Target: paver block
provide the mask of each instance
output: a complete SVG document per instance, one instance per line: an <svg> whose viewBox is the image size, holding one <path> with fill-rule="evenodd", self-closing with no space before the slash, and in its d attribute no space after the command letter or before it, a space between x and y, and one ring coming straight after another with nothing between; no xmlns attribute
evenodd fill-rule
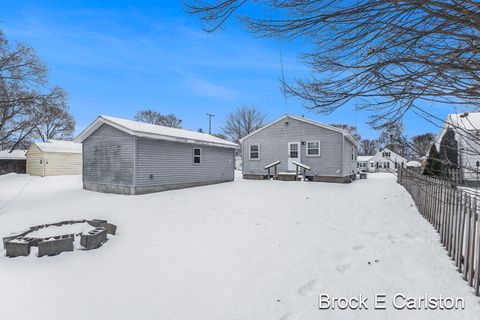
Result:
<svg viewBox="0 0 480 320"><path fill-rule="evenodd" d="M52 256L53 255L57 255L63 252L68 251L73 251L74 234L66 234L68 235L57 236L41 239L39 240L38 245L38 256L40 257L46 255Z"/></svg>
<svg viewBox="0 0 480 320"><path fill-rule="evenodd" d="M27 234L31 232L30 230L26 230L26 231L13 235L5 237L3 237L3 248L6 249L6 242L7 242L16 238L23 237L27 235Z"/></svg>
<svg viewBox="0 0 480 320"><path fill-rule="evenodd" d="M106 220L98 219L94 219L92 220L87 220L86 222L92 226L96 228L101 226L100 225L100 224L109 222Z"/></svg>
<svg viewBox="0 0 480 320"><path fill-rule="evenodd" d="M43 224L41 225L39 225L30 227L30 231L36 231L46 227L48 225Z"/></svg>
<svg viewBox="0 0 480 320"><path fill-rule="evenodd" d="M109 223L102 223L98 226L101 228L102 228L106 229L107 233L113 235L115 235L116 234L117 226L113 224Z"/></svg>
<svg viewBox="0 0 480 320"><path fill-rule="evenodd" d="M8 241L5 243L6 255L10 257L24 256L28 256L30 253L30 249L32 245L32 242L38 241L38 238L19 237L18 238L12 239Z"/></svg>
<svg viewBox="0 0 480 320"><path fill-rule="evenodd" d="M85 249L89 250L94 249L98 247L104 242L107 240L107 229L98 227L93 230L90 231L86 234L82 234L80 243Z"/></svg>

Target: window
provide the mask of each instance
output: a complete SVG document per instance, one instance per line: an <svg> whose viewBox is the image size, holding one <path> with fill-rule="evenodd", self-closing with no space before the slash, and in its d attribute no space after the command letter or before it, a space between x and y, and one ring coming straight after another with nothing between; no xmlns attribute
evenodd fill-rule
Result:
<svg viewBox="0 0 480 320"><path fill-rule="evenodd" d="M320 156L320 142L318 141L309 141L311 142L307 142L307 156Z"/></svg>
<svg viewBox="0 0 480 320"><path fill-rule="evenodd" d="M391 155L391 153L389 152L383 152L382 155L384 158L389 158Z"/></svg>
<svg viewBox="0 0 480 320"><path fill-rule="evenodd" d="M371 162L371 167L374 168L375 167L375 163L373 162Z"/></svg>
<svg viewBox="0 0 480 320"><path fill-rule="evenodd" d="M254 145L250 145L250 149L249 158L251 160L259 160L260 158L260 146L257 144L252 144Z"/></svg>
<svg viewBox="0 0 480 320"><path fill-rule="evenodd" d="M299 144L295 143L291 143L289 144L290 154L290 158L294 158L295 159L299 158Z"/></svg>
<svg viewBox="0 0 480 320"><path fill-rule="evenodd" d="M193 148L193 163L196 164L201 164L202 162L202 153L201 148Z"/></svg>

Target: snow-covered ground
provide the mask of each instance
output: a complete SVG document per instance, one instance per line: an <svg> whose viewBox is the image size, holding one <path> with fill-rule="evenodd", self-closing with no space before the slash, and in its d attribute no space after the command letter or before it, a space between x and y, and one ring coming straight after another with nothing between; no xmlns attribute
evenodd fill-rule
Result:
<svg viewBox="0 0 480 320"><path fill-rule="evenodd" d="M70 219L105 218L118 225L118 234L98 250L68 252L55 257L30 257L10 258L0 256L0 319L126 319L187 319L250 319L254 320L283 319L478 319L480 312L480 300L464 282L438 241L438 235L416 210L410 197L390 174L369 174L369 178L350 184L239 180L230 183L138 196L104 194L81 190L81 177L31 177L24 175L0 175L0 237L34 225ZM362 311L318 310L318 296L323 293L347 298L361 294L371 298L376 293L385 293L388 299L398 293L419 298L425 294L464 298L466 309L462 311L399 311L387 304L387 311Z"/></svg>

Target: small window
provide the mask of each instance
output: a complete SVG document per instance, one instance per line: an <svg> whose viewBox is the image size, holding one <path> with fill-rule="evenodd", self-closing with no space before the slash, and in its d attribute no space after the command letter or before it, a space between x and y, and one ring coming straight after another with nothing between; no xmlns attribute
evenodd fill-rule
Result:
<svg viewBox="0 0 480 320"><path fill-rule="evenodd" d="M371 167L374 168L375 167L375 163L373 162L371 162Z"/></svg>
<svg viewBox="0 0 480 320"><path fill-rule="evenodd" d="M309 141L311 142L307 142L307 155L310 156L319 156L320 154L320 142L318 141Z"/></svg>
<svg viewBox="0 0 480 320"><path fill-rule="evenodd" d="M202 162L202 153L201 148L193 148L193 163L196 164L201 164Z"/></svg>
<svg viewBox="0 0 480 320"><path fill-rule="evenodd" d="M391 153L389 152L383 152L383 157L385 158L389 158L391 155Z"/></svg>
<svg viewBox="0 0 480 320"><path fill-rule="evenodd" d="M260 146L257 144L252 144L254 145L250 145L250 149L249 158L251 160L259 160L260 158Z"/></svg>

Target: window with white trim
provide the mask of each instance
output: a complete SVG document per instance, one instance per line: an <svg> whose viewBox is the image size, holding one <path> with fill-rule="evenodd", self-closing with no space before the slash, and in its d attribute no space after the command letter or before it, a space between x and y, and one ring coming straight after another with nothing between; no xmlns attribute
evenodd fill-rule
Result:
<svg viewBox="0 0 480 320"><path fill-rule="evenodd" d="M307 143L307 156L320 156L320 141L310 141L308 142Z"/></svg>
<svg viewBox="0 0 480 320"><path fill-rule="evenodd" d="M201 148L193 148L193 163L196 164L201 164L202 162L202 152Z"/></svg>
<svg viewBox="0 0 480 320"><path fill-rule="evenodd" d="M252 144L251 146L250 144L249 155L249 159L252 160L259 160L260 158L260 145L258 144Z"/></svg>

